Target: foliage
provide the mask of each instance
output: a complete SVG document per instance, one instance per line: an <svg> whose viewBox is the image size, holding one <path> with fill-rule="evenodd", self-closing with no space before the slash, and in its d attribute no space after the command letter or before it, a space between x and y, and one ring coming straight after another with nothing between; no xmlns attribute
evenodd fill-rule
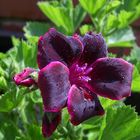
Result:
<svg viewBox="0 0 140 140"><path fill-rule="evenodd" d="M135 46L132 50L129 56L126 57L127 60L134 64L133 80L132 83L132 91L139 93L140 91L140 55L139 57L140 52L140 48L137 46Z"/></svg>
<svg viewBox="0 0 140 140"><path fill-rule="evenodd" d="M57 2L59 1L53 1L49 3L50 2L38 2L38 5L39 7L46 16L59 28L65 33L69 34L73 34L79 26L83 20L85 16L85 12L81 7L80 5L76 5L76 7L74 7L71 0L69 0L65 1Z"/></svg>
<svg viewBox="0 0 140 140"><path fill-rule="evenodd" d="M140 125L140 120L134 110L134 109L129 106L121 106L123 107L114 108L110 108L108 109L106 114L103 119L102 125L100 129L99 136L99 140L105 140L109 139L116 140L121 140L125 139L132 140L137 136L140 136L139 129L139 127L136 127Z"/></svg>

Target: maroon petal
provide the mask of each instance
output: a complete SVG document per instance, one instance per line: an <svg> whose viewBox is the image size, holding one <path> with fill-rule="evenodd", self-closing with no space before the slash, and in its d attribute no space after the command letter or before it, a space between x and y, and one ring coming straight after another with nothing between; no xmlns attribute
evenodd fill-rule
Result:
<svg viewBox="0 0 140 140"><path fill-rule="evenodd" d="M57 113L52 112L54 113L50 112L45 112L43 117L42 126L42 132L44 137L48 137L52 135L53 131L54 132L61 120L61 112L55 112Z"/></svg>
<svg viewBox="0 0 140 140"><path fill-rule="evenodd" d="M78 38L72 37L68 37L58 32L53 28L51 28L44 36L40 37L38 45L38 53L37 57L38 65L40 69L44 67L48 64L53 61L59 61L65 64L66 64L70 65L75 59L79 58L82 52L83 47L81 42Z"/></svg>
<svg viewBox="0 0 140 140"><path fill-rule="evenodd" d="M89 90L81 88L78 88L74 85L73 85L70 90L68 96L68 101L67 105L68 107L68 111L70 114L71 119L70 117L70 119L73 125L77 125L93 116L98 115L103 115L104 113L104 111L96 95L96 94L90 92Z"/></svg>
<svg viewBox="0 0 140 140"><path fill-rule="evenodd" d="M120 58L99 58L93 65L93 71L90 73L91 81L89 81L89 82L91 86L89 87L90 89L91 90L97 94L103 96L103 97L107 97L115 100L119 100L123 98L124 97L130 96L131 92L131 87L132 75L133 67L131 64L124 60Z"/></svg>
<svg viewBox="0 0 140 140"><path fill-rule="evenodd" d="M37 83L35 81L31 76L31 74L34 72L36 72L36 70L31 68L26 68L20 73L16 74L13 78L13 79L16 84L16 85L20 85L28 87L33 85Z"/></svg>
<svg viewBox="0 0 140 140"><path fill-rule="evenodd" d="M95 34L91 32L90 32L86 34L85 35L82 39L83 44L84 46L84 50L82 55L80 61L82 64L85 63L91 64L92 63L99 58L106 57L107 55L107 47L105 42L101 34Z"/></svg>
<svg viewBox="0 0 140 140"><path fill-rule="evenodd" d="M42 97L43 98L44 108L46 112L57 112L59 111L66 105L67 95L70 88L69 75L69 71L67 67L63 64L61 62L55 61L56 62L52 62L42 69L40 70L38 80L38 87L40 88Z"/></svg>

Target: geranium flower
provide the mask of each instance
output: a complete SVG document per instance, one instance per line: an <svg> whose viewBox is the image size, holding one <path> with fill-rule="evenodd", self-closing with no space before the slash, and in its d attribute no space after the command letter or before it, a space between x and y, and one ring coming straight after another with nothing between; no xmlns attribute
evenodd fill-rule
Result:
<svg viewBox="0 0 140 140"><path fill-rule="evenodd" d="M131 84L133 67L131 64L120 58L107 58L107 47L105 42L101 34L95 34L91 32L86 34L82 37L78 35L70 36L66 36L58 32L52 28L44 35L40 37L38 45L38 51L37 60L40 71L38 73L38 88L40 89L43 100L44 110L44 114L42 126L42 131L44 136L50 136L56 128L59 123L61 119L61 110L66 106L70 115L70 120L73 125L77 125L90 118L97 115L104 115L104 110L99 101L98 95L109 98L115 100L119 100L125 97L130 96L131 92Z"/></svg>

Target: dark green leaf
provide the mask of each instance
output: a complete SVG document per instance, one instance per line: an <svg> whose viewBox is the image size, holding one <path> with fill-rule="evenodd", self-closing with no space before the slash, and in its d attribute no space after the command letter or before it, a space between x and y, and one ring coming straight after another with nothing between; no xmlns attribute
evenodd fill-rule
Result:
<svg viewBox="0 0 140 140"><path fill-rule="evenodd" d="M10 90L8 91L7 89L7 92L1 95L0 96L0 112L9 112L13 110L15 108L20 104L22 99L23 99L23 95L21 90L20 93L18 91L17 93L15 87L12 91L12 88L10 92Z"/></svg>
<svg viewBox="0 0 140 140"><path fill-rule="evenodd" d="M0 127L0 139L3 140L19 140L17 139L21 137L21 136L17 128L13 125L9 123L10 124L6 123L3 123Z"/></svg>
<svg viewBox="0 0 140 140"><path fill-rule="evenodd" d="M37 125L33 124L29 125L28 126L28 131L30 139L31 140L44 140L46 139L42 136L41 127Z"/></svg>

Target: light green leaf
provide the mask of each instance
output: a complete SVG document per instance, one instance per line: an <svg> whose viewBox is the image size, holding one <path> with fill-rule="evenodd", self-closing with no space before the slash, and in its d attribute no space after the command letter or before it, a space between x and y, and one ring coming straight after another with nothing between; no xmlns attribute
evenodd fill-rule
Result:
<svg viewBox="0 0 140 140"><path fill-rule="evenodd" d="M132 60L135 60L140 61L140 48L136 46L132 49L130 56Z"/></svg>
<svg viewBox="0 0 140 140"><path fill-rule="evenodd" d="M6 58L5 57L6 55L4 53L0 52L0 59Z"/></svg>
<svg viewBox="0 0 140 140"><path fill-rule="evenodd" d="M76 31L78 27L79 27L81 23L84 19L86 15L86 13L80 5L79 4L77 5L76 6L73 11L73 15L75 15L73 17L74 29Z"/></svg>
<svg viewBox="0 0 140 140"><path fill-rule="evenodd" d="M106 13L108 13L112 11L121 5L121 1L119 0L113 0L111 1L107 4L105 9Z"/></svg>
<svg viewBox="0 0 140 140"><path fill-rule="evenodd" d="M67 7L61 6L58 4L57 5L52 3L51 4L47 2L38 2L38 5L42 12L58 27L61 28L63 27L68 34L69 32L69 34L74 32L73 17L73 12L71 8L69 10L69 7L65 8Z"/></svg>
<svg viewBox="0 0 140 140"><path fill-rule="evenodd" d="M20 40L14 37L12 37L12 43L15 49L16 53L15 56L16 54L16 61L17 61L21 63L22 63L23 59L23 55L22 50L23 52L22 47L22 45Z"/></svg>
<svg viewBox="0 0 140 140"><path fill-rule="evenodd" d="M96 14L94 13L99 12L100 9L105 5L106 1L107 0L79 0L79 1L82 6L87 12L91 14Z"/></svg>
<svg viewBox="0 0 140 140"><path fill-rule="evenodd" d="M13 44L15 48L16 54L14 54L14 58L16 55L16 60L15 60L18 64L19 65L21 66L19 67L23 69L25 67L32 67L36 68L37 66L36 60L37 52L37 43L36 41L32 41L32 39L29 43L29 41L20 40L14 37L12 39Z"/></svg>
<svg viewBox="0 0 140 140"><path fill-rule="evenodd" d="M83 35L87 33L88 32L93 30L93 26L91 25L86 25L88 24L81 26L80 29L80 33Z"/></svg>
<svg viewBox="0 0 140 140"><path fill-rule="evenodd" d="M91 131L90 131L87 136L88 140L97 140L98 136L98 132L93 131L95 132Z"/></svg>
<svg viewBox="0 0 140 140"><path fill-rule="evenodd" d="M127 28L119 30L112 34L108 37L107 38L107 43L109 47L118 47L116 46L123 47L132 47L134 43L135 38L133 32L131 28Z"/></svg>
<svg viewBox="0 0 140 140"><path fill-rule="evenodd" d="M119 11L123 9L127 10L125 11L133 10L134 10L134 9L140 2L139 0L125 0L121 1L123 2L120 6L119 8L118 6Z"/></svg>
<svg viewBox="0 0 140 140"><path fill-rule="evenodd" d="M36 58L37 54L37 44L33 44L29 42L25 41L21 41L23 57L25 67L32 67L36 68L37 66Z"/></svg>
<svg viewBox="0 0 140 140"><path fill-rule="evenodd" d="M121 101L112 100L107 98L101 97L99 97L101 104L102 105L104 109L106 109L113 106L117 105L120 106L122 104Z"/></svg>
<svg viewBox="0 0 140 140"><path fill-rule="evenodd" d="M140 74L137 68L138 67L134 67L133 76L132 81L132 85L131 90L134 92L140 92Z"/></svg>
<svg viewBox="0 0 140 140"><path fill-rule="evenodd" d="M113 53L108 53L108 57L114 58L117 57L117 54Z"/></svg>
<svg viewBox="0 0 140 140"><path fill-rule="evenodd" d="M37 90L32 93L30 93L30 96L33 102L36 103L42 103L42 99L41 94L39 90Z"/></svg>
<svg viewBox="0 0 140 140"><path fill-rule="evenodd" d="M17 107L21 101L23 97L23 96L22 92L18 93L20 92L15 93L17 92L13 90L14 91L8 92L8 91L0 96L0 112L9 112L13 110L13 109Z"/></svg>
<svg viewBox="0 0 140 140"><path fill-rule="evenodd" d="M86 14L86 13L83 9L79 4L74 7L71 0L66 0L68 1L58 2L39 2L38 5L42 12L55 24L58 28L59 29L66 34L71 35L75 32L83 20Z"/></svg>
<svg viewBox="0 0 140 140"><path fill-rule="evenodd" d="M27 22L23 29L25 33L26 38L27 37L32 36L30 37L34 36L38 36L37 37L45 34L51 26L52 25L42 22Z"/></svg>
<svg viewBox="0 0 140 140"><path fill-rule="evenodd" d="M123 107L116 108L112 108L108 109L105 117L104 118L104 123L103 121L100 133L100 136L98 140L110 140L108 139L115 140L129 140L139 135L140 133L140 120L137 115L134 109L129 106L121 106Z"/></svg>
<svg viewBox="0 0 140 140"><path fill-rule="evenodd" d="M136 12L134 20L136 20L139 16L140 18L140 9L139 11L140 7L140 2L136 7Z"/></svg>
<svg viewBox="0 0 140 140"><path fill-rule="evenodd" d="M0 139L3 140L4 139L4 135L0 130Z"/></svg>
<svg viewBox="0 0 140 140"><path fill-rule="evenodd" d="M113 14L109 14L105 22L106 22L104 25L103 33L106 35L110 34L112 31L116 30L118 23L119 23L118 20L117 16L116 16Z"/></svg>
<svg viewBox="0 0 140 140"><path fill-rule="evenodd" d="M126 11L127 13L123 13L125 14L123 15L127 17L123 17L125 18L124 19L126 23L126 18L128 17L128 13L129 13L133 13L133 17L129 18L131 19L129 20L128 21L129 24L134 22L134 21L140 17L140 9L139 11L140 7L140 1L138 0L123 0L123 2L117 9L118 14L120 12L121 14L121 11Z"/></svg>
<svg viewBox="0 0 140 140"><path fill-rule="evenodd" d="M7 82L5 78L1 76L0 77L0 90L3 89L5 89L7 86Z"/></svg>
<svg viewBox="0 0 140 140"><path fill-rule="evenodd" d="M121 10L118 16L119 26L119 28L123 28L128 26L132 21L131 20L133 17L135 13L134 12L130 12L123 10Z"/></svg>

